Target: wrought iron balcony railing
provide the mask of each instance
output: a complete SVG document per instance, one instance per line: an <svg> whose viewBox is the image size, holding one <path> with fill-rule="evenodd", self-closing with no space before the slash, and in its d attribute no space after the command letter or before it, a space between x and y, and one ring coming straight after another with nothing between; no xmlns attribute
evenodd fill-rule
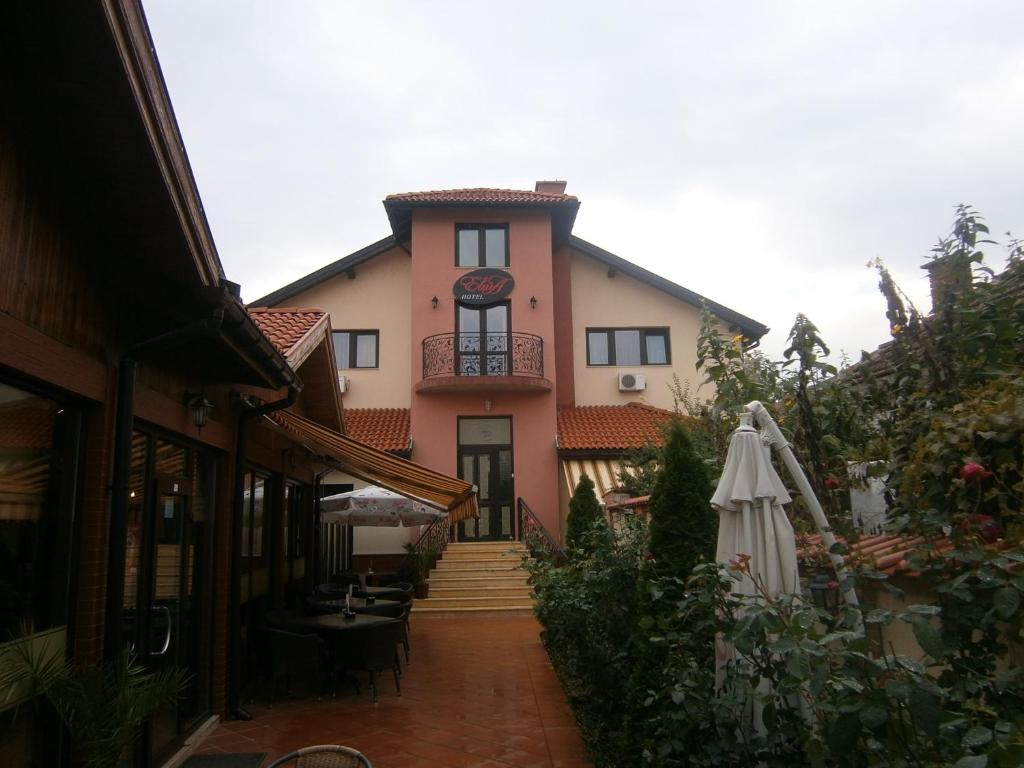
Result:
<svg viewBox="0 0 1024 768"><path fill-rule="evenodd" d="M543 378L543 339L533 334L517 333L498 333L492 334L470 333L430 335L423 342L423 379L445 376L518 376Z"/></svg>

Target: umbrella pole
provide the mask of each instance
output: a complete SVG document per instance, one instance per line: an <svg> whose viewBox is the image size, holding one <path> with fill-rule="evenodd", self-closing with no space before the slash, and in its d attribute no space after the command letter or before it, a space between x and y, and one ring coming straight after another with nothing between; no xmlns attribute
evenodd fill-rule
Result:
<svg viewBox="0 0 1024 768"><path fill-rule="evenodd" d="M823 510L789 443L772 417L759 401L753 401L744 407L753 414L758 424L765 429L772 446L781 456L784 463L802 495L821 534L823 543L840 581L845 580L846 571L844 558L833 551L836 541ZM852 585L842 593L847 604L859 609L859 599ZM862 628L860 619L858 619L858 629Z"/></svg>

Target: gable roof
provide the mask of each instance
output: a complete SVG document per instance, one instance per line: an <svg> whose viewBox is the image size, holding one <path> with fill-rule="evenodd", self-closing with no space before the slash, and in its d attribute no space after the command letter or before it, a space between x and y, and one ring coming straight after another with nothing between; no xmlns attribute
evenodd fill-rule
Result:
<svg viewBox="0 0 1024 768"><path fill-rule="evenodd" d="M298 368L321 339L329 322L327 313L319 309L262 308L247 310L263 334L267 336L293 369Z"/></svg>
<svg viewBox="0 0 1024 768"><path fill-rule="evenodd" d="M383 202L394 235L400 242L407 240L411 231L412 208L436 207L483 208L496 207L505 208L528 207L546 208L551 212L552 238L556 243L563 241L570 235L580 203L576 196L559 193L487 188L467 188L459 189L412 192L389 195Z"/></svg>
<svg viewBox="0 0 1024 768"><path fill-rule="evenodd" d="M341 274L342 274L401 244L393 235L389 235L309 274L247 304L251 308L272 307L304 291Z"/></svg>
<svg viewBox="0 0 1024 768"><path fill-rule="evenodd" d="M410 408L362 408L360 409L346 409L344 415L348 436L380 450L395 454L406 456L411 453L412 442L410 435Z"/></svg>
<svg viewBox="0 0 1024 768"><path fill-rule="evenodd" d="M607 405L585 406L560 409L557 415L557 448L560 454L580 452L617 454L649 444L659 445L663 443L662 426L677 416L674 412L639 403L631 403L626 405Z"/></svg>
<svg viewBox="0 0 1024 768"><path fill-rule="evenodd" d="M610 270L619 271L696 307L701 308L705 306L716 316L738 327L746 337L756 341L769 331L768 327L752 319L622 258L572 234L567 242L569 246L606 264Z"/></svg>

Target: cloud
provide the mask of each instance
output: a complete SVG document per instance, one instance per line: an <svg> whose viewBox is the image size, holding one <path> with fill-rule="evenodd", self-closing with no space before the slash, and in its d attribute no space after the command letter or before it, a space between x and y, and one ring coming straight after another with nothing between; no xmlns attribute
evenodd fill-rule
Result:
<svg viewBox="0 0 1024 768"><path fill-rule="evenodd" d="M389 231L380 200L390 192L465 186L530 187L537 178L566 178L582 203L576 234L773 327L764 348L779 355L796 311L806 311L835 349L872 348L886 338L884 306L866 261L881 256L916 302L928 305L920 258L950 224L954 204L969 201L987 216L995 232L1024 229L1020 206L1024 156L1016 150L1024 130L1024 6L1017 2L901 2L855 6L812 2L711 4L681 3L523 2L505 9L438 0L432 3L243 2L147 0L147 15L218 247L228 273L251 299L374 241Z"/></svg>

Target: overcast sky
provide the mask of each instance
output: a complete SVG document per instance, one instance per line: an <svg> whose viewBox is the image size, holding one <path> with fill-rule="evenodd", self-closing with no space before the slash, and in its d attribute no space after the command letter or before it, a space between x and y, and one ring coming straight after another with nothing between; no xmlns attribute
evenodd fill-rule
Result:
<svg viewBox="0 0 1024 768"><path fill-rule="evenodd" d="M188 153L226 272L250 301L390 233L381 199L392 192L478 186L531 189L536 179L564 178L581 203L575 234L772 327L762 347L779 356L796 312L808 314L835 350L872 349L887 338L884 304L866 262L880 256L923 310L929 306L921 259L950 226L954 204L970 202L984 214L1001 242L1007 229L1024 234L1024 2L745 3L461 2L289 2L145 0L147 15ZM1001 247L988 255L997 270L1006 262Z"/></svg>

